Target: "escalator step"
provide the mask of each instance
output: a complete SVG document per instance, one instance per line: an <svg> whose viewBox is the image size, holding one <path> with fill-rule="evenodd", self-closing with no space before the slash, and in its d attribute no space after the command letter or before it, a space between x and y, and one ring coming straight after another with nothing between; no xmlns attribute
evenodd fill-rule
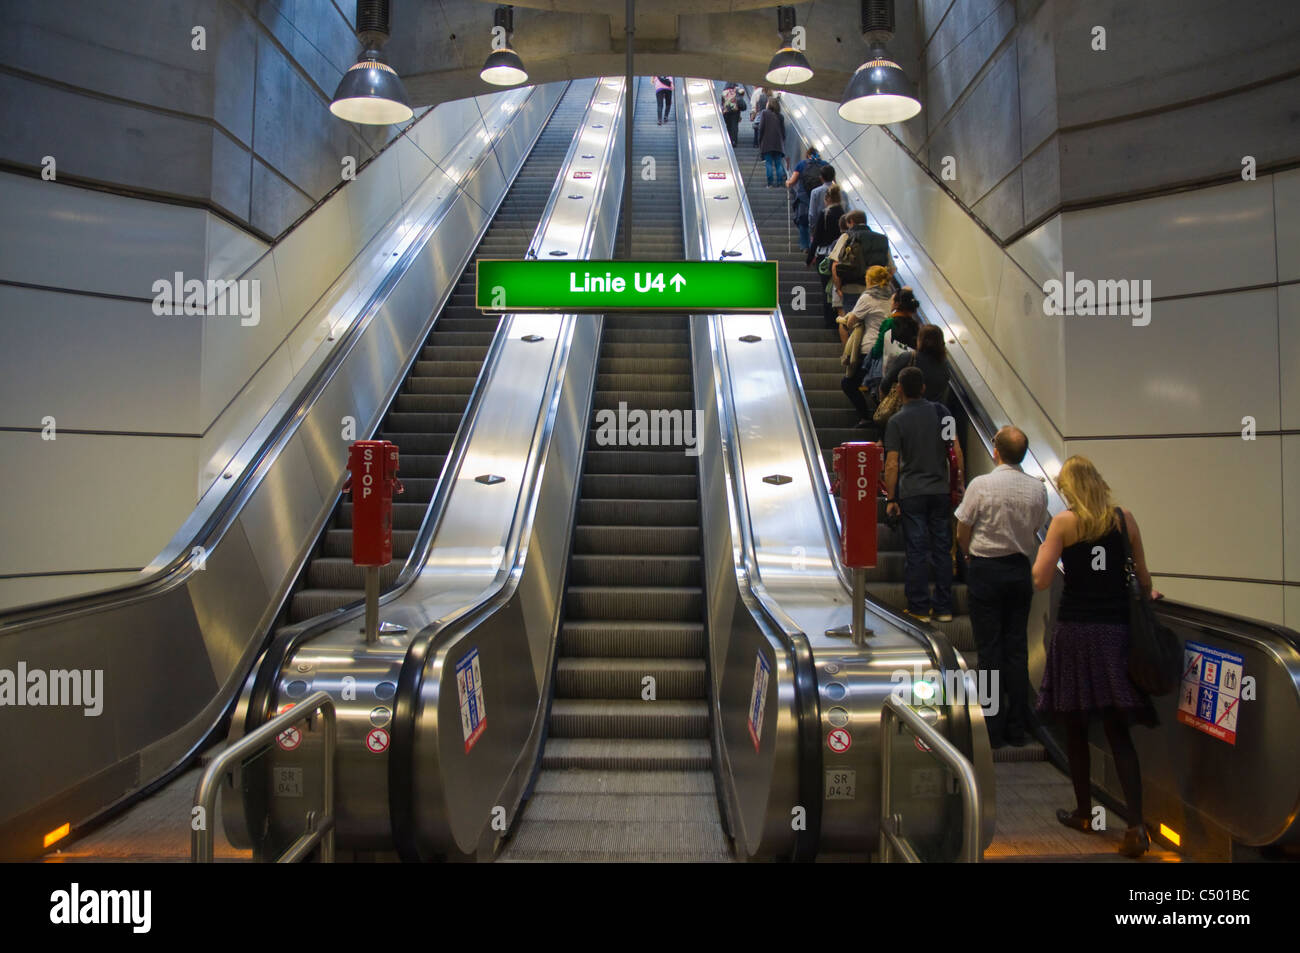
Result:
<svg viewBox="0 0 1300 953"><path fill-rule="evenodd" d="M546 745L542 763L543 770L569 768L621 771L709 771L712 765L711 746L706 739L549 738Z"/></svg>
<svg viewBox="0 0 1300 953"><path fill-rule="evenodd" d="M701 550L699 526L600 526L580 525L575 528L573 551L575 555L600 554L612 555L629 554L698 554Z"/></svg>
<svg viewBox="0 0 1300 953"><path fill-rule="evenodd" d="M674 586L702 586L701 559L699 555L666 555L616 554L606 553L583 555L575 554L571 559L569 581L572 586L637 586L649 580L661 585Z"/></svg>
<svg viewBox="0 0 1300 953"><path fill-rule="evenodd" d="M584 586L569 586L566 596L566 617L573 619L627 619L691 621L701 618L703 610L703 594L701 589L692 587L640 586L636 587Z"/></svg>
<svg viewBox="0 0 1300 953"><path fill-rule="evenodd" d="M706 738L708 731L708 704L699 700L669 700L643 701L639 699L578 698L557 698L553 701L550 719L550 738L604 738L669 739Z"/></svg>
<svg viewBox="0 0 1300 953"><path fill-rule="evenodd" d="M704 625L697 621L686 621L606 619L594 620L566 619L562 626L558 651L561 658L570 657L646 657L676 659L690 659L703 658L706 644Z"/></svg>
<svg viewBox="0 0 1300 953"><path fill-rule="evenodd" d="M595 698L643 700L648 687L644 679L653 678L654 699L661 700L701 698L707 696L706 672L704 659L636 657L583 657L573 658L561 657L557 662L555 692L557 698Z"/></svg>
<svg viewBox="0 0 1300 953"><path fill-rule="evenodd" d="M677 475L652 471L644 474L593 474L583 476L581 490L584 500L612 499L667 500L685 500L694 496L698 488L697 479L693 476Z"/></svg>
<svg viewBox="0 0 1300 953"><path fill-rule="evenodd" d="M698 522L698 502L694 500L587 499L582 499L579 503L577 522L581 525L632 525L651 526L655 525L680 526Z"/></svg>

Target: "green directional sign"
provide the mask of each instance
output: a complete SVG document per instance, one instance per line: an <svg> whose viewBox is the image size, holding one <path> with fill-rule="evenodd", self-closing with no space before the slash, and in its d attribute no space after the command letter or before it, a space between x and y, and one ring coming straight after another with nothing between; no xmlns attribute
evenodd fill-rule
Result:
<svg viewBox="0 0 1300 953"><path fill-rule="evenodd" d="M778 305L777 262L679 261L554 261L482 260L477 261L476 308L493 312L600 313L653 310L722 313L772 312Z"/></svg>

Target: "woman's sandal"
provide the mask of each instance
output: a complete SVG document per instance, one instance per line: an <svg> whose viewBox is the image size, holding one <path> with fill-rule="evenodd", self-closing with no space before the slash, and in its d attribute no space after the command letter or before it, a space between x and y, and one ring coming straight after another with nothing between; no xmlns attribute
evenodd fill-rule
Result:
<svg viewBox="0 0 1300 953"><path fill-rule="evenodd" d="M1059 808L1056 812L1056 819L1064 826L1083 833L1091 833L1093 830L1090 815L1080 815L1075 811L1068 811Z"/></svg>
<svg viewBox="0 0 1300 953"><path fill-rule="evenodd" d="M1145 824L1140 824L1135 827L1131 827L1126 830L1123 841L1119 848L1119 853L1125 857L1136 858L1147 852L1150 846L1150 839Z"/></svg>

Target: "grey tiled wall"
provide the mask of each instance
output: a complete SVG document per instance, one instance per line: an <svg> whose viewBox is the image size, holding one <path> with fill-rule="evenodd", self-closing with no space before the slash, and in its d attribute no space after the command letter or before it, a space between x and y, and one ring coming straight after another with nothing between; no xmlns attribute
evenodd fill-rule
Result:
<svg viewBox="0 0 1300 953"><path fill-rule="evenodd" d="M6 30L0 31L0 106L0 161L17 169L39 170L43 156L54 155L61 180L95 184L205 205L272 241L340 181L342 156L354 155L359 166L400 130L396 127L363 130L335 119L328 111L329 97L358 50L351 23L352 4L317 0L131 0L130 4L95 0L61 0L45 3L4 2ZM206 52L191 49L193 27L206 28Z"/></svg>

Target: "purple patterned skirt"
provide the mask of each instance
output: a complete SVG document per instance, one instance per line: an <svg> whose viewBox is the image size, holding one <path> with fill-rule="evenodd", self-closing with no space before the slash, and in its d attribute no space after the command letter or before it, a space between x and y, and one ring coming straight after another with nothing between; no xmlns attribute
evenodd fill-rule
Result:
<svg viewBox="0 0 1300 953"><path fill-rule="evenodd" d="M1117 624L1057 621L1047 652L1044 675L1036 706L1038 713L1046 715L1067 715L1081 712L1102 714L1116 712L1125 715L1131 721L1152 725L1156 724L1155 712L1149 698L1133 683L1128 674L1129 629L1127 624Z"/></svg>

